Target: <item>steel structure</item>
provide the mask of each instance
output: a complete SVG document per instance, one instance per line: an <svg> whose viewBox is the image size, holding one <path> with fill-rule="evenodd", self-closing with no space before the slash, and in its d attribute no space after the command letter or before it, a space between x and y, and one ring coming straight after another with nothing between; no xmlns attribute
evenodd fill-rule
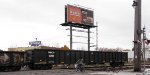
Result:
<svg viewBox="0 0 150 75"><path fill-rule="evenodd" d="M72 35L73 37L72 30L73 32L72 27L74 27L86 29L88 30L88 51L90 51L90 46L91 48L90 43L90 35L91 31L90 33L90 28L94 28L98 26L90 25L86 25L75 23L70 23L66 22L68 23L63 23L60 25L65 26L70 26L70 50L72 50L73 43L72 39L73 41Z"/></svg>

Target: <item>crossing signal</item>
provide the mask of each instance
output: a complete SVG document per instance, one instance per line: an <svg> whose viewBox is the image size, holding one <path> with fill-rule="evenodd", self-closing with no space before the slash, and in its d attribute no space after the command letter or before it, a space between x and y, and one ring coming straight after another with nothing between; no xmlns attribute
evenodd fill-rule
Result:
<svg viewBox="0 0 150 75"><path fill-rule="evenodd" d="M146 40L145 43L148 45L150 42L150 40Z"/></svg>

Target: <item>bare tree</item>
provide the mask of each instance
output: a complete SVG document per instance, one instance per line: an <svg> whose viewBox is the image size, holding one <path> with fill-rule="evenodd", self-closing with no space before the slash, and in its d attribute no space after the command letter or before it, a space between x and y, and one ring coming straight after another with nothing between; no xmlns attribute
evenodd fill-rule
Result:
<svg viewBox="0 0 150 75"><path fill-rule="evenodd" d="M123 51L123 49L118 47L119 48L98 48L98 51L107 51L114 52L118 52Z"/></svg>

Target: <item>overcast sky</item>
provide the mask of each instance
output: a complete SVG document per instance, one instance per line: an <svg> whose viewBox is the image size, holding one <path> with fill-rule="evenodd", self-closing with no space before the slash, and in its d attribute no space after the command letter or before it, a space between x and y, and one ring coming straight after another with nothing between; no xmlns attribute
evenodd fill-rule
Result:
<svg viewBox="0 0 150 75"><path fill-rule="evenodd" d="M65 5L69 4L74 5L74 4L86 7L91 8L94 10L94 18L95 22L98 22L98 25L99 47L115 48L119 47L125 49L132 49L133 45L132 40L133 42L134 34L134 9L132 6L133 0L0 0L0 49L7 50L7 48L12 47L27 47L30 41L35 41L35 37L36 38L41 41L42 41L43 45L50 46L56 46L60 47L64 45L70 46L69 45L69 36L69 31L65 30L65 29L69 27L64 27L59 24L64 23L65 15L64 15L65 10L64 9ZM144 24L146 26L147 38L150 38L150 26L150 0L142 0L142 28ZM79 44L73 44L73 49L83 48L87 49L87 45ZM81 38L73 37L73 41L80 42L87 42L87 39L83 38ZM91 37L93 37L90 41L95 44L95 29L91 29L94 33L91 33ZM73 35L82 35L87 36L87 34L85 33L81 33L73 32Z"/></svg>

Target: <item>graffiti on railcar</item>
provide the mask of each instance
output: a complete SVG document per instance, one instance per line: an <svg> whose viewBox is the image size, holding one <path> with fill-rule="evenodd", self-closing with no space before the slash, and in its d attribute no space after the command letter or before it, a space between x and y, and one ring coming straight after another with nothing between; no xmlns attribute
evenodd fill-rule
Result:
<svg viewBox="0 0 150 75"><path fill-rule="evenodd" d="M10 56L8 54L4 53L0 53L0 64L5 64L9 63L10 59Z"/></svg>

